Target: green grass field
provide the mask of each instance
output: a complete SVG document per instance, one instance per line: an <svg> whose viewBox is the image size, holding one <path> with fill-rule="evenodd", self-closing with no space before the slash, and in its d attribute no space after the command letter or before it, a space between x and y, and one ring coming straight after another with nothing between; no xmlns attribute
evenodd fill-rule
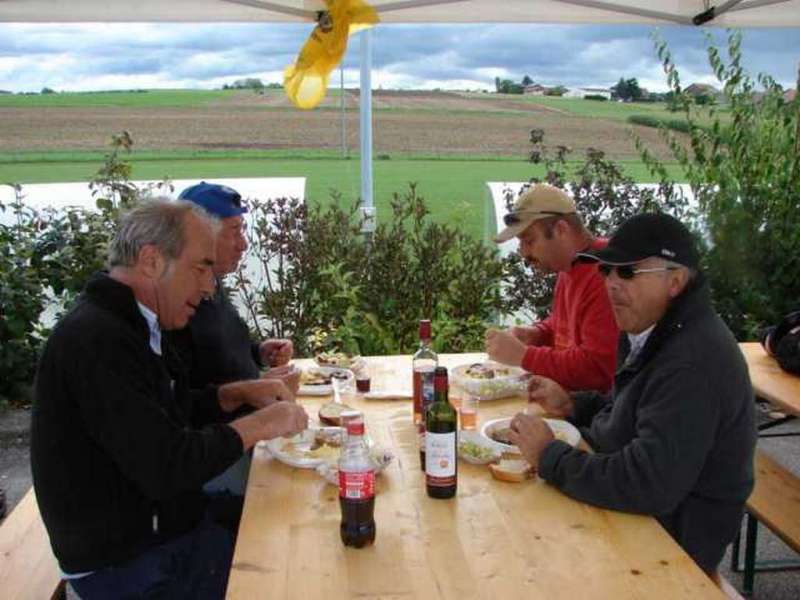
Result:
<svg viewBox="0 0 800 600"><path fill-rule="evenodd" d="M374 162L374 197L380 220L388 217L392 195L406 191L410 182L417 182L417 190L428 202L434 219L456 225L475 237L485 237L493 222L487 210L488 181L523 181L542 174L542 168L519 160L446 159L425 157L379 160ZM195 153L186 153L186 157L159 158L154 152L141 159L133 156L133 179L156 179L268 177L306 177L306 200L326 204L331 201L331 191L339 191L343 203L353 203L360 195L360 161L314 157L304 158L254 157L239 151L239 156L217 157L199 156ZM102 156L89 154L76 161L62 160L49 161L42 155L29 162L9 162L9 157L0 155L0 182L35 183L85 181L91 178L101 163ZM645 182L653 180L639 162L624 163L627 173L637 181Z"/></svg>
<svg viewBox="0 0 800 600"><path fill-rule="evenodd" d="M110 92L65 92L48 94L12 95L0 94L0 107L32 108L47 107L93 107L106 106L129 107L194 107L221 100L239 92L223 90L183 90L155 89L153 90Z"/></svg>
<svg viewBox="0 0 800 600"><path fill-rule="evenodd" d="M524 181L543 174L543 167L531 165L519 157L474 154L466 158L439 152L406 154L392 152L390 160L374 161L374 196L380 221L388 216L392 194L406 192L409 182L416 182L418 193L427 199L434 219L455 224L476 237L485 237L494 222L488 208L486 181ZM360 195L360 165L358 157L346 161L334 150L285 149L265 150L242 149L196 150L188 149L138 150L128 157L133 166L133 180L161 179L267 177L306 177L306 199L326 204L331 201L332 191L340 192L342 203L354 203ZM252 104L252 90L147 90L123 92L64 93L29 95L0 95L0 108L96 108L109 107L152 108L155 116L160 108L201 107L210 103L231 102L231 110L295 110L274 103ZM673 116L662 104L628 104L577 99L486 94L464 94L469 100L463 108L434 101L415 107L398 106L376 107L375 111L469 113L476 115L525 111L526 104L537 104L580 117L624 121L632 114L649 114L660 117ZM68 148L49 151L0 152L0 181L26 184L90 180L104 160L104 153L95 151L72 151ZM652 178L639 161L618 161L635 181L652 182ZM330 90L326 110L335 110L339 90ZM282 90L266 90L266 100L276 100ZM453 94L442 96L444 103L453 99ZM680 179L680 174L673 165L672 176Z"/></svg>

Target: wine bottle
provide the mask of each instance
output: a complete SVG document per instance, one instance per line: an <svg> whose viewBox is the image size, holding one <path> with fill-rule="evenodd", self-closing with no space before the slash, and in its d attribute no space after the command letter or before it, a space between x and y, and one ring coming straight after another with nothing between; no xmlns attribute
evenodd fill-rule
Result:
<svg viewBox="0 0 800 600"><path fill-rule="evenodd" d="M426 488L428 497L446 499L455 496L457 488L457 413L448 400L448 377L447 368L437 366L434 377L434 400L425 413L425 426L426 430L425 441L426 446L425 457Z"/></svg>
<svg viewBox="0 0 800 600"><path fill-rule="evenodd" d="M425 429L424 416L426 408L433 402L434 392L434 371L438 363L438 357L431 347L431 320L421 320L419 326L420 346L412 358L413 392L413 421L418 429L418 438L420 457L420 467L424 472L425 466Z"/></svg>

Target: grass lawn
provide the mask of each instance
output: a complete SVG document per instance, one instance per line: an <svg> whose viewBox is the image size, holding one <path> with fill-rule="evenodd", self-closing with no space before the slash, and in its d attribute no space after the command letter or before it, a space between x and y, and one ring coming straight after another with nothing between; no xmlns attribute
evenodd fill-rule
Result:
<svg viewBox="0 0 800 600"><path fill-rule="evenodd" d="M601 101L571 98L524 95L475 94L470 97L485 99L488 107L494 102L502 100L516 100L520 102L540 105L549 108L588 118L600 118L618 121L626 121L631 115L648 115L664 119L683 120L685 115L681 111L673 112L668 110L665 102L634 102L626 103L614 101ZM708 107L697 106L695 110L698 118L702 121L707 118ZM724 107L716 107L717 112L722 113L724 117L728 110Z"/></svg>
<svg viewBox="0 0 800 600"><path fill-rule="evenodd" d="M374 161L374 197L380 220L389 214L392 194L407 191L409 182L417 182L417 192L428 201L434 219L456 224L475 237L484 237L494 224L488 205L487 181L524 181L543 172L541 167L518 160L490 160L438 159L423 157ZM351 203L360 196L360 164L359 159L250 157L245 153L233 153L228 157L213 157L161 158L153 152L143 160L133 157L133 179L253 177L306 177L306 200L330 203L332 190L340 191L343 202ZM9 162L9 157L0 155L0 182L36 183L82 181L90 179L101 163L102 155L74 156L82 160L68 160L69 155L64 153L61 160L46 161L46 155L36 155L38 159L30 162ZM643 182L652 180L639 161L624 164L627 171L635 180Z"/></svg>
<svg viewBox="0 0 800 600"><path fill-rule="evenodd" d="M51 107L89 107L106 106L129 107L184 107L199 106L230 97L239 91L220 90L152 89L150 90L110 92L63 92L48 94L36 94L22 95L16 94L0 95L0 107L23 107L28 108Z"/></svg>

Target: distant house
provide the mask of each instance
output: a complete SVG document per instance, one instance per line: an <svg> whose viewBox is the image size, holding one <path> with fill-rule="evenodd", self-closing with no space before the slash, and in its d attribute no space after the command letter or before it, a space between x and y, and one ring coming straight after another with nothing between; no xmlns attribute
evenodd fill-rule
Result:
<svg viewBox="0 0 800 600"><path fill-rule="evenodd" d="M797 95L797 90L793 89L789 89L784 92L783 97L784 101L788 103L789 102L793 102L795 99Z"/></svg>
<svg viewBox="0 0 800 600"><path fill-rule="evenodd" d="M527 95L543 96L547 90L545 86L536 83L532 83L527 85L523 87L523 93Z"/></svg>
<svg viewBox="0 0 800 600"><path fill-rule="evenodd" d="M562 97L579 98L584 98L587 96L601 96L607 99L611 99L611 91L607 88L585 87L577 87L573 88L568 88Z"/></svg>

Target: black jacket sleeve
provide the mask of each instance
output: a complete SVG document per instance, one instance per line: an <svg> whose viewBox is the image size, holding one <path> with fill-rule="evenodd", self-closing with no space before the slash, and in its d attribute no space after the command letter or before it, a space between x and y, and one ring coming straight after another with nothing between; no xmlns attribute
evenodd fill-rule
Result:
<svg viewBox="0 0 800 600"><path fill-rule="evenodd" d="M653 376L641 396L636 415L636 437L619 450L603 449L601 440L596 454L589 454L557 441L548 445L540 457L539 472L543 478L574 498L605 508L655 515L670 512L688 495L701 471L714 438L719 409L703 375L689 365L678 365ZM605 411L596 418L608 418L611 411Z"/></svg>
<svg viewBox="0 0 800 600"><path fill-rule="evenodd" d="M200 429L192 429L171 416L162 404L172 391L162 389L165 383L155 376L150 356L140 350L130 338L116 337L104 340L106 344L129 345L111 352L95 352L92 362L82 361L82 376L74 380L76 398L88 433L116 462L123 473L139 486L145 495L154 500L160 500L186 490L198 489L207 481L222 472L239 458L243 451L241 439L233 429L223 424L210 425ZM123 364L119 359L120 355L129 359Z"/></svg>
<svg viewBox="0 0 800 600"><path fill-rule="evenodd" d="M568 420L578 427L588 427L597 413L610 404L610 396L592 391L585 391L583 392L575 392L571 394L574 405L574 415Z"/></svg>
<svg viewBox="0 0 800 600"><path fill-rule="evenodd" d="M259 367L263 369L267 366L263 362L261 356L260 348L261 344L260 342L251 342L251 354L254 361Z"/></svg>

